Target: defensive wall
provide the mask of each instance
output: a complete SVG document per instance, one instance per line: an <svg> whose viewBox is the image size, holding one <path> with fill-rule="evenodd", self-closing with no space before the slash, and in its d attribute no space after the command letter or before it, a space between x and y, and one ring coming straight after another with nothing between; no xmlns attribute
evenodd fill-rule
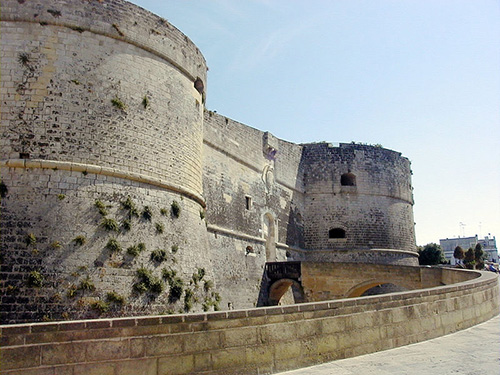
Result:
<svg viewBox="0 0 500 375"><path fill-rule="evenodd" d="M138 281L137 269L145 268L153 281L161 277L161 268L168 267L182 280L188 280L200 268L207 281L213 277L203 214L206 205L202 193L203 100L207 66L199 50L185 35L160 17L125 1L26 1L8 0L1 3L2 100L1 110L2 246L2 305L1 318L3 322L92 317L100 316L88 306L105 298L106 293L113 292L127 299L127 306L120 307L114 314L160 313L181 308L180 303L170 303L166 295L145 294L132 296L134 286ZM160 262L151 260L155 250L161 251ZM172 209L174 204L179 208L176 216Z"/></svg>
<svg viewBox="0 0 500 375"><path fill-rule="evenodd" d="M77 319L254 307L268 304L265 263L279 261L341 262L416 265L410 162L398 152L376 146L326 143L294 144L204 109L207 64L197 47L183 34L164 19L125 1L29 1L7 0L1 3L1 145L1 251L3 259L0 277L1 300L0 319L9 323L61 319Z"/></svg>
<svg viewBox="0 0 500 375"><path fill-rule="evenodd" d="M486 272L433 268L427 268L423 271L434 280L457 283L428 289L323 302L198 314L106 319L48 323L20 324L1 327L2 373L6 375L77 374L121 375L141 373L147 375L186 374L267 374L406 345L454 332L487 320L499 313L499 287L497 275Z"/></svg>

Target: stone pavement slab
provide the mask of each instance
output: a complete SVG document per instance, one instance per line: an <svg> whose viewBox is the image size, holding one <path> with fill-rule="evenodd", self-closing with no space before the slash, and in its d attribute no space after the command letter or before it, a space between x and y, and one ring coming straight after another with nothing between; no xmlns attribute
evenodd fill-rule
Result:
<svg viewBox="0 0 500 375"><path fill-rule="evenodd" d="M282 375L380 375L392 374L445 375L449 374L460 375L500 375L500 314L493 319L465 330L423 342L384 351L336 361L306 368L280 373Z"/></svg>

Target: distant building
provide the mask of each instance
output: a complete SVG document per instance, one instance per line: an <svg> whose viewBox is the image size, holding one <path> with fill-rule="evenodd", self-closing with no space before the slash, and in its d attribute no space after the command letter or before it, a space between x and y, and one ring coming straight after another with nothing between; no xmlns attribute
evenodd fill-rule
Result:
<svg viewBox="0 0 500 375"><path fill-rule="evenodd" d="M466 237L452 238L440 239L440 245L443 250L446 260L450 261L451 266L457 263L454 257L454 250L458 245L466 251L470 248L474 248L477 243L481 244L483 250L487 255L487 260L497 263L499 259L498 252L496 245L496 240L495 236L491 237L487 236L483 239L478 239L477 234L473 237Z"/></svg>

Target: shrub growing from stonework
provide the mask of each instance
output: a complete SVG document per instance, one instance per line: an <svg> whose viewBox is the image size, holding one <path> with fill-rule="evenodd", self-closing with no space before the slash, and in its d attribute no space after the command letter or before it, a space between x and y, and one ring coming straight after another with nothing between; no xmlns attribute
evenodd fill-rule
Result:
<svg viewBox="0 0 500 375"><path fill-rule="evenodd" d="M430 243L422 247L419 245L418 250L419 257L418 257L420 265L432 265L443 264L446 262L444 256L441 246L435 243Z"/></svg>

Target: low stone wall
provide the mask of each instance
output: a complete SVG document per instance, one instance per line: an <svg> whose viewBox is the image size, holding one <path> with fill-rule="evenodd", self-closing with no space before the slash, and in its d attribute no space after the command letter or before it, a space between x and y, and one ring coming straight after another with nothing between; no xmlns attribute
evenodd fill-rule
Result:
<svg viewBox="0 0 500 375"><path fill-rule="evenodd" d="M2 340L1 357L2 374L33 374L112 375L143 374L147 375L174 374L258 374L271 373L392 348L429 339L469 327L489 319L499 313L499 285L497 275L492 273L458 270L428 269L428 273L446 273L447 279L466 280L453 285L392 294L295 305L190 315L178 315L13 325L1 327Z"/></svg>

